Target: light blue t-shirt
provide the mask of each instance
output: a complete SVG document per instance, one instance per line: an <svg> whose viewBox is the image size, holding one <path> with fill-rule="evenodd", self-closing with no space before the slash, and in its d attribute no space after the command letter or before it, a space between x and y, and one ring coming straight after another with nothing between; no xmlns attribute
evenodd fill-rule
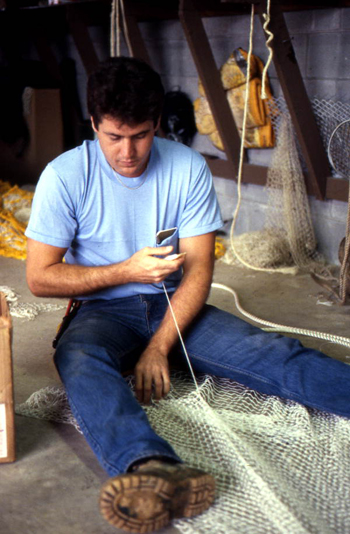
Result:
<svg viewBox="0 0 350 534"><path fill-rule="evenodd" d="M185 145L159 138L154 138L148 167L139 178L126 178L116 173L108 163L102 152L98 141L85 141L82 145L59 156L46 167L39 180L34 197L32 212L26 234L30 238L54 246L68 248L65 258L67 263L89 266L99 266L124 261L137 251L147 246L156 247L156 233L161 230L177 227L176 233L161 244L173 244L175 254L178 250L178 239L204 234L216 230L223 226L210 172L202 156ZM162 284L150 284L130 283L109 288L80 298L87 299L109 299L145 293L157 293L162 291ZM181 269L166 279L167 289L175 290L181 279ZM120 179L127 187L122 186Z"/></svg>

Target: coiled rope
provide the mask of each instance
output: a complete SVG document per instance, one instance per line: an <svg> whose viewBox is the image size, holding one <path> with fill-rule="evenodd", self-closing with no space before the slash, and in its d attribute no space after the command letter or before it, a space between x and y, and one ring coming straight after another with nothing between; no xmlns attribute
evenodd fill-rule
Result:
<svg viewBox="0 0 350 534"><path fill-rule="evenodd" d="M231 288L225 285L218 283L212 283L211 287L224 290L230 293L234 298L235 304L238 311L247 318L268 328L276 332L284 332L306 336L324 340L337 344L350 347L350 338L311 330L288 326L262 319L244 310L240 304L237 293Z"/></svg>

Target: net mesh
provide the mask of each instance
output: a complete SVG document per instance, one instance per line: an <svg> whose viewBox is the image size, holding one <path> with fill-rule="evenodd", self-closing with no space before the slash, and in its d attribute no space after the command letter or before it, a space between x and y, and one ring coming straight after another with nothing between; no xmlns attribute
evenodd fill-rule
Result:
<svg viewBox="0 0 350 534"><path fill-rule="evenodd" d="M47 303L26 303L20 302L20 295L17 294L14 289L7 286L0 286L0 293L4 294L9 306L10 316L28 320L33 320L41 313L46 312L57 311L66 308L66 305L61 304Z"/></svg>
<svg viewBox="0 0 350 534"><path fill-rule="evenodd" d="M350 531L350 516L348 512L350 493L349 477L350 463L350 421L344 418L309 409L297 403L258 393L230 380L206 376L198 377L199 394L190 376L177 372L172 374L172 389L168 397L145 408L149 420L156 432L169 441L185 462L213 474L217 484L217 497L213 506L197 518L178 520L173 524L184 534L234 533L241 534L261 532L268 534L338 533ZM70 411L62 388L44 388L15 409L15 413L71 423L78 427ZM134 387L133 376L126 380Z"/></svg>
<svg viewBox="0 0 350 534"><path fill-rule="evenodd" d="M26 416L34 418L62 423L72 424L81 433L82 433L79 426L71 412L64 388L60 386L52 386L50 387L46 387L33 393L25 402L16 406L16 413L19 415Z"/></svg>
<svg viewBox="0 0 350 534"><path fill-rule="evenodd" d="M276 136L276 144L268 171L266 189L268 199L265 220L262 224L262 231L248 232L232 238L232 243L222 261L239 265L242 259L247 264L257 268L273 270L285 267L287 272L296 272L300 270L312 272L324 278L334 280L331 274L325 267L325 261L317 250L317 246L303 173L306 169L285 99L282 97L273 99L271 117ZM323 143L326 151L331 134L335 127L350 115L350 104L314 99L311 103ZM332 174L337 178L337 174L333 169ZM344 157L343 151L338 157Z"/></svg>

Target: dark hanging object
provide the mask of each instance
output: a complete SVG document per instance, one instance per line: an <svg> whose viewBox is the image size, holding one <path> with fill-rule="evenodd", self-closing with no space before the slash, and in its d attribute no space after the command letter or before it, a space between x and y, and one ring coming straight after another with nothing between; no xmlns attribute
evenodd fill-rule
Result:
<svg viewBox="0 0 350 534"><path fill-rule="evenodd" d="M173 140L184 144L190 146L191 143L194 136L197 131L195 123L194 111L192 102L186 94L179 90L173 90L165 94L164 106L161 121L161 128L167 139Z"/></svg>

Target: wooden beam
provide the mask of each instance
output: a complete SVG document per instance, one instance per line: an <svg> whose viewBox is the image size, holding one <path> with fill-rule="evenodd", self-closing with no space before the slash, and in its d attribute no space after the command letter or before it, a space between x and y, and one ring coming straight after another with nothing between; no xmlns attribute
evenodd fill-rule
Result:
<svg viewBox="0 0 350 534"><path fill-rule="evenodd" d="M221 80L219 72L201 19L194 7L191 0L180 0L180 4L179 17L181 22L200 78L202 83L218 130L223 143L227 158L235 170L234 176L237 175L240 147L240 137L231 112Z"/></svg>
<svg viewBox="0 0 350 534"><path fill-rule="evenodd" d="M99 60L89 33L87 25L84 16L84 4L78 5L80 4L75 5L67 5L67 19L73 39L77 48L86 71L87 75L94 71L98 64Z"/></svg>
<svg viewBox="0 0 350 534"><path fill-rule="evenodd" d="M144 43L142 35L139 28L137 19L130 9L130 5L128 2L124 2L125 23L126 27L124 29L125 39L131 48L130 52L133 57L143 60L151 66L151 63L149 55L146 47Z"/></svg>
<svg viewBox="0 0 350 534"><path fill-rule="evenodd" d="M283 11L296 11L303 10L320 9L342 7L350 7L350 0L278 0L280 6ZM235 6L245 4L258 4L263 0L221 0L222 4L227 7L230 6ZM266 1L264 2L266 6Z"/></svg>
<svg viewBox="0 0 350 534"><path fill-rule="evenodd" d="M333 178L332 176L327 176L326 199L342 201L347 202L349 190L349 182L344 179ZM207 154L203 154L211 171L214 176L230 180L234 179L234 169L231 162L227 160L218 158ZM242 182L263 186L267 185L266 184L268 169L269 167L245 163L243 164L243 171ZM305 173L305 178L308 195L316 195L311 182Z"/></svg>
<svg viewBox="0 0 350 534"><path fill-rule="evenodd" d="M236 172L235 168L231 162L225 159L221 159L207 154L201 154L204 156L213 176L214 176L226 179L235 180L236 178Z"/></svg>
<svg viewBox="0 0 350 534"><path fill-rule="evenodd" d="M321 138L299 68L295 55L290 36L280 7L276 1L271 5L271 19L268 27L274 36L271 44L274 63L283 92L309 173L312 188L318 199L325 199L327 178L330 173L329 163L323 146ZM263 12L263 7L261 3L258 7L262 23L264 23Z"/></svg>
<svg viewBox="0 0 350 534"><path fill-rule="evenodd" d="M329 177L327 181L326 196L329 200L330 199L338 200L346 202L348 200L349 190L349 182L344 179L340 179Z"/></svg>
<svg viewBox="0 0 350 534"><path fill-rule="evenodd" d="M213 176L215 176L226 179L235 180L235 169L230 161L205 154L203 154L210 169ZM243 163L242 182L245 183L249 183L264 186L266 183L268 168L264 166L250 164L248 163Z"/></svg>

